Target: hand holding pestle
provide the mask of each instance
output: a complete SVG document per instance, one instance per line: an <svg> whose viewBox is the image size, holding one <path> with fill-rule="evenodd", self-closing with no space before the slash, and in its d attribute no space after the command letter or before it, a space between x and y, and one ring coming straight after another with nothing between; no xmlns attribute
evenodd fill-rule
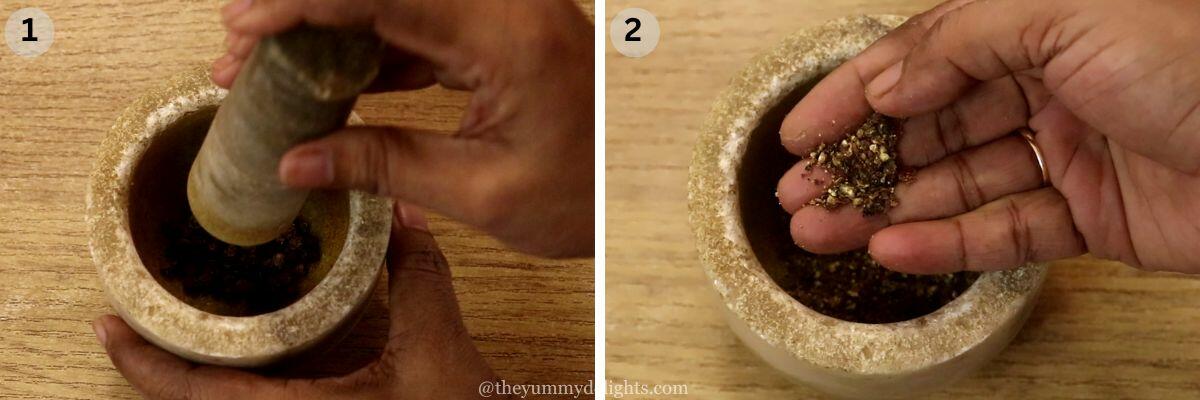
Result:
<svg viewBox="0 0 1200 400"><path fill-rule="evenodd" d="M227 243L250 246L267 242L287 231L305 201L308 192L283 186L276 171L282 155L295 144L323 136L343 126L360 92L372 82L378 72L381 41L370 32L337 30L302 26L278 35L262 38L248 58L219 109L189 173L187 192L190 207L196 219L210 234Z"/></svg>

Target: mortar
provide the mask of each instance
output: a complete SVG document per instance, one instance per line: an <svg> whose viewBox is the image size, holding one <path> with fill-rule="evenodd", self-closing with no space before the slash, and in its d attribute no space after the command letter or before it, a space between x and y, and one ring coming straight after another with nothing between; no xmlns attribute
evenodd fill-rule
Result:
<svg viewBox="0 0 1200 400"><path fill-rule="evenodd" d="M86 196L91 256L97 266L100 283L112 308L137 332L156 345L194 362L239 367L257 367L269 365L336 342L354 325L380 276L391 227L391 200L359 192L331 191L313 193L302 208L301 217L307 220L320 241L321 259L300 280L297 300L278 309L255 314L210 297L187 294L177 281L163 277L166 222L190 216L186 191L188 171L218 107L227 92L209 82L205 68L196 68L163 88L148 93L126 109L101 144ZM352 114L350 123L362 123Z"/></svg>
<svg viewBox="0 0 1200 400"><path fill-rule="evenodd" d="M781 267L778 252L779 235L789 235L773 221L780 209L773 194L777 181L796 159L781 146L778 131L785 115L822 77L903 22L905 17L885 15L844 18L798 32L750 63L716 102L702 131L693 156L689 185L690 221L695 232L702 265L724 305L722 309L732 330L750 350L788 377L826 393L842 398L884 398L907 397L940 388L976 370L1000 352L1016 335L1032 309L1048 270L1044 264L1022 266L1008 271L983 273L967 291L932 313L906 321L883 324L865 324L835 319L808 308L783 291L771 276Z"/></svg>

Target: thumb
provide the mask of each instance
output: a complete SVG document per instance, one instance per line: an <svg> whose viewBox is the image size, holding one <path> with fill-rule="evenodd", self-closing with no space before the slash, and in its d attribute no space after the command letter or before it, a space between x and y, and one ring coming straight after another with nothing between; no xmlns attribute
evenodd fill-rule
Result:
<svg viewBox="0 0 1200 400"><path fill-rule="evenodd" d="M416 207L397 202L387 256L390 318L389 342L380 363L390 368L400 382L436 382L440 384L409 388L412 398L475 398L481 381L496 381L496 376L476 348L462 320L447 261L429 230L424 215Z"/></svg>
<svg viewBox="0 0 1200 400"><path fill-rule="evenodd" d="M392 323L393 337L409 335L395 335L401 331L420 336L430 335L438 338L452 331L464 331L457 301L453 288L450 269L447 261L429 230L425 216L417 207L397 202L394 208L394 218L387 258L390 309Z"/></svg>
<svg viewBox="0 0 1200 400"><path fill-rule="evenodd" d="M938 110L950 104L969 89L980 82L999 78L1018 71L1042 66L1060 49L1026 44L1043 42L1042 37L1035 37L1037 32L1048 36L1066 7L1057 2L1040 2L1031 5L1029 1L978 1L963 6L942 16L925 34L904 59L890 66L868 83L866 90L867 99L876 111L895 117L909 117Z"/></svg>
<svg viewBox="0 0 1200 400"><path fill-rule="evenodd" d="M437 133L389 127L348 127L322 138L295 146L281 158L279 168L280 180L287 186L311 189L346 189L361 190L382 196L400 198L420 206L435 208L447 216L468 222L478 222L477 207L470 206L470 201L488 197L477 191L490 185L475 185L471 182L487 183L491 180L481 180L478 173L481 160L493 158L495 148L485 141Z"/></svg>
<svg viewBox="0 0 1200 400"><path fill-rule="evenodd" d="M282 379L267 378L247 372L228 368L197 365L177 357L147 342L117 316L105 315L93 321L93 327L98 338L114 365L138 392L148 399L225 399L244 398L283 399L302 398L301 394L314 392L313 381L299 381L289 382Z"/></svg>

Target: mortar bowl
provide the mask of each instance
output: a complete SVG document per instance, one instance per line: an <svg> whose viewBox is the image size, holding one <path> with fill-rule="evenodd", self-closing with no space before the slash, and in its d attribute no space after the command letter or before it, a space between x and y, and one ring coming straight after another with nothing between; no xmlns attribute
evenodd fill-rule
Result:
<svg viewBox="0 0 1200 400"><path fill-rule="evenodd" d="M300 213L320 242L321 259L299 279L297 298L273 309L251 311L213 297L191 294L163 273L168 257L165 237L171 234L168 222L190 217L186 194L187 173L226 91L211 84L204 68L196 68L160 89L145 94L125 110L101 143L87 193L87 217L91 254L109 305L140 335L161 348L194 362L235 367L263 367L326 348L342 338L355 324L380 277L392 222L391 200L355 191L313 191ZM350 123L362 123L352 114Z"/></svg>
<svg viewBox="0 0 1200 400"><path fill-rule="evenodd" d="M869 325L830 317L806 307L783 290L772 277L782 267L778 248L771 248L789 230L775 222L780 211L774 194L776 182L796 160L780 144L779 128L788 111L826 74L902 23L906 18L886 15L844 18L798 32L751 62L713 106L694 151L689 180L689 214L703 268L723 303L722 309L733 332L755 354L788 377L834 397L867 399L909 397L940 388L977 370L996 355L1015 337L1032 309L1048 271L1045 264L1026 265L1005 271L983 273L964 293L930 314L899 322Z"/></svg>

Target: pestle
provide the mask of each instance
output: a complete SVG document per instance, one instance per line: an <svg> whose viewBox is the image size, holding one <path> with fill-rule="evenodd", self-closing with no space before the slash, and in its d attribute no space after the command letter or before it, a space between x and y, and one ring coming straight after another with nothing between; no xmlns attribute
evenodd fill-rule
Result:
<svg viewBox="0 0 1200 400"><path fill-rule="evenodd" d="M284 187L278 176L279 161L285 152L296 144L317 138L344 126L359 93L370 84L378 72L381 41L370 32L323 29L309 26L302 26L277 35L263 38L248 57L218 111L189 172L187 194L191 210L202 227L215 237L230 244L250 246L268 242L288 230L305 201L309 191Z"/></svg>

